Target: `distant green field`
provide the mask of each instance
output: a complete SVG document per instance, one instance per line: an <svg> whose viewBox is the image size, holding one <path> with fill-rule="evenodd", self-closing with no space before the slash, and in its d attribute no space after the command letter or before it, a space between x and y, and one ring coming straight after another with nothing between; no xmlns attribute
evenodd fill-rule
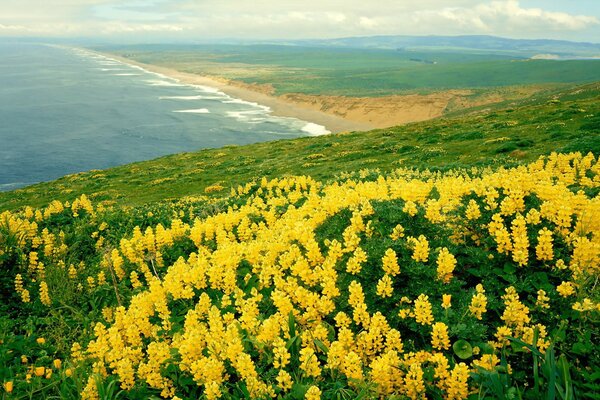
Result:
<svg viewBox="0 0 600 400"><path fill-rule="evenodd" d="M53 199L64 201L73 199L83 193L87 194L96 202L107 201L122 205L134 206L157 201L205 194L205 188L218 184L224 188L209 195L221 196L229 193L229 189L261 177L279 177L287 175L309 175L324 182L344 172L354 173L363 169L389 171L399 167L412 167L426 169L468 168L474 166L499 166L535 160L541 155L556 151L600 154L600 83L573 88L547 96L540 96L509 108L445 118L374 131L332 135L212 149L174 155L100 171L92 171L68 176L52 182L39 184L15 191L0 193L0 211L27 205L43 206Z"/></svg>
<svg viewBox="0 0 600 400"><path fill-rule="evenodd" d="M276 94L295 93L358 96L382 96L402 93L429 92L437 90L469 88L485 88L516 85L575 83L586 83L600 80L600 60L531 60L514 56L465 52L445 52L363 49L316 48L292 46L270 45L243 46L239 45L147 46L97 48L103 51L112 52L141 62L172 67L182 71L201 74L215 75L257 84L273 84Z"/></svg>

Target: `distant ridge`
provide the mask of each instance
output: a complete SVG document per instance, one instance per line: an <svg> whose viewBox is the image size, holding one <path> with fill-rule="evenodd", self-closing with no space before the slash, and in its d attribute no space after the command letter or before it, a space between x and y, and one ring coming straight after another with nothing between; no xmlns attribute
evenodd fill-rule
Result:
<svg viewBox="0 0 600 400"><path fill-rule="evenodd" d="M600 57L600 43L582 42L574 42L562 40L538 39L512 39L486 35L444 36L431 36L382 35L378 36L350 37L333 39L311 40L301 40L290 43L297 45L387 49L415 50L434 49L444 51L463 50L503 52L510 54L530 57L539 54L552 54L562 57L581 57L585 58L594 57Z"/></svg>

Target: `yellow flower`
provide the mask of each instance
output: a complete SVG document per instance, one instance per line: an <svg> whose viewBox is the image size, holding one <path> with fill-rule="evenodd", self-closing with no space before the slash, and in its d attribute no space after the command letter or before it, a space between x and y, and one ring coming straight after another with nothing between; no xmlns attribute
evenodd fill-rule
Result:
<svg viewBox="0 0 600 400"><path fill-rule="evenodd" d="M36 339L36 342L39 344L44 344L46 342L45 338L41 337L40 337Z"/></svg>
<svg viewBox="0 0 600 400"><path fill-rule="evenodd" d="M434 320L432 313L432 308L427 295L421 293L415 301L414 306L414 311L416 322L417 322L423 325L431 325Z"/></svg>
<svg viewBox="0 0 600 400"><path fill-rule="evenodd" d="M415 203L411 201L407 201L404 206L402 211L412 216L416 215L418 211Z"/></svg>
<svg viewBox="0 0 600 400"><path fill-rule="evenodd" d="M433 326L431 343L433 348L440 350L446 350L450 348L450 342L448 334L448 329L447 325L442 322L436 322Z"/></svg>
<svg viewBox="0 0 600 400"><path fill-rule="evenodd" d="M41 366L43 367L36 367L34 370L35 375L39 377L44 376L44 375L46 371L45 367Z"/></svg>
<svg viewBox="0 0 600 400"><path fill-rule="evenodd" d="M537 293L537 297L536 306L547 309L551 307L548 303L550 299L547 295L545 291L540 289Z"/></svg>
<svg viewBox="0 0 600 400"><path fill-rule="evenodd" d="M538 243L536 247L536 255L538 260L543 261L548 261L552 260L554 256L553 251L553 240L551 231L544 227L538 234Z"/></svg>
<svg viewBox="0 0 600 400"><path fill-rule="evenodd" d="M395 276L400 273L400 269L395 251L388 248L385 253L382 259L383 269L386 274L391 276Z"/></svg>
<svg viewBox="0 0 600 400"><path fill-rule="evenodd" d="M476 294L472 296L471 302L469 306L469 310L478 320L482 320L482 316L487 310L487 298L484 294L483 286L479 283L476 288Z"/></svg>
<svg viewBox="0 0 600 400"><path fill-rule="evenodd" d="M40 300L44 305L49 306L51 305L51 299L50 299L48 287L45 281L40 282Z"/></svg>
<svg viewBox="0 0 600 400"><path fill-rule="evenodd" d="M411 399L419 399L423 397L425 393L425 386L423 378L423 371L420 365L416 363L412 363L409 368L409 370L404 380L405 392L407 396Z"/></svg>
<svg viewBox="0 0 600 400"><path fill-rule="evenodd" d="M381 279L380 278L377 284L377 292L376 290L377 295L383 298L390 297L391 297L393 292L392 281L389 275L385 274Z"/></svg>
<svg viewBox="0 0 600 400"><path fill-rule="evenodd" d="M563 297L567 297L573 295L575 292L575 287L573 283L571 282L565 282L563 281L557 288L557 292Z"/></svg>
<svg viewBox="0 0 600 400"><path fill-rule="evenodd" d="M279 371L279 372L276 379L278 383L278 385L283 391L287 391L291 389L293 385L293 381L290 374L284 370L283 369Z"/></svg>
<svg viewBox="0 0 600 400"><path fill-rule="evenodd" d="M451 306L451 297L453 297L449 294L443 294L442 297L442 308L447 309L449 309Z"/></svg>
<svg viewBox="0 0 600 400"><path fill-rule="evenodd" d="M445 247L440 250L437 261L437 275L438 279L445 283L449 283L452 277L452 273L456 265L456 260L454 256L450 253L446 247Z"/></svg>
<svg viewBox="0 0 600 400"><path fill-rule="evenodd" d="M53 362L53 364L56 369L60 369L62 366L62 361L59 359L55 359Z"/></svg>
<svg viewBox="0 0 600 400"><path fill-rule="evenodd" d="M321 391L318 387L313 385L307 391L305 395L305 399L308 400L320 400L321 398Z"/></svg>
<svg viewBox="0 0 600 400"><path fill-rule="evenodd" d="M390 235L390 238L395 241L396 241L405 236L404 233L405 230L403 226L399 224L395 226Z"/></svg>
<svg viewBox="0 0 600 400"><path fill-rule="evenodd" d="M11 393L13 390L13 382L11 381L7 381L9 382L5 382L3 386L4 386L4 388L7 393Z"/></svg>
<svg viewBox="0 0 600 400"><path fill-rule="evenodd" d="M480 209L479 206L475 200L471 199L468 204L467 208L466 209L466 218L469 220L474 220L478 219L481 215Z"/></svg>
<svg viewBox="0 0 600 400"><path fill-rule="evenodd" d="M447 381L447 400L457 400L466 399L469 394L468 380L470 372L469 367L464 363L459 363L455 365L452 371L451 376Z"/></svg>
<svg viewBox="0 0 600 400"><path fill-rule="evenodd" d="M429 254L429 244L425 236L421 235L416 239L411 237L407 239L412 243L413 247L413 253L412 257L415 261L420 262L427 262Z"/></svg>

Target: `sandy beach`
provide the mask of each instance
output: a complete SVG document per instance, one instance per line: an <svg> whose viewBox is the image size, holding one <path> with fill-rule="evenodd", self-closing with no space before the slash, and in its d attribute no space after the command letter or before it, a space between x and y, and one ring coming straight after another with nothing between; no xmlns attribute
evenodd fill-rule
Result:
<svg viewBox="0 0 600 400"><path fill-rule="evenodd" d="M323 126L333 133L353 131L364 131L380 128L384 128L428 120L442 116L450 109L462 109L496 103L512 97L525 96L524 90L504 93L492 91L486 94L473 97L473 91L468 89L439 91L427 94L403 94L378 97L354 97L327 95L314 95L295 93L288 93L277 96L273 94L274 90L270 85L254 85L221 77L200 75L180 71L174 68L143 63L114 54L102 53L102 55L175 79L185 84L208 86L219 90L232 97L269 107L275 116L291 117ZM535 92L535 88L530 88L528 92Z"/></svg>
<svg viewBox="0 0 600 400"><path fill-rule="evenodd" d="M232 97L270 107L274 116L293 117L304 121L321 125L333 133L370 130L376 128L375 124L350 120L339 116L326 113L307 105L300 104L283 98L274 96L234 84L228 81L179 71L173 69L155 65L142 63L110 53L98 53L125 63L143 68L148 71L161 74L179 81L185 84L206 86L215 88Z"/></svg>

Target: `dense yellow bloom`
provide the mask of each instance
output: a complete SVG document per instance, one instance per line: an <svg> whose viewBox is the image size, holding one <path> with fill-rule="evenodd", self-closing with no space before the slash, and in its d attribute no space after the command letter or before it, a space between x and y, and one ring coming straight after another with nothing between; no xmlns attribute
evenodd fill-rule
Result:
<svg viewBox="0 0 600 400"><path fill-rule="evenodd" d="M438 279L445 283L447 283L451 280L454 269L456 265L456 260L454 256L450 253L446 247L441 249L437 259L437 275Z"/></svg>
<svg viewBox="0 0 600 400"><path fill-rule="evenodd" d="M573 283L571 282L562 282L557 288L558 293L563 297L567 297L572 295L575 294L575 287Z"/></svg>
<svg viewBox="0 0 600 400"><path fill-rule="evenodd" d="M8 381L3 384L4 389L7 393L11 393L13 390L13 381Z"/></svg>
<svg viewBox="0 0 600 400"><path fill-rule="evenodd" d="M414 306L414 312L415 318L417 322L423 325L431 325L434 320L432 313L432 308L427 295L421 293L415 301Z"/></svg>
<svg viewBox="0 0 600 400"><path fill-rule="evenodd" d="M411 243L413 247L413 253L412 257L415 261L420 262L427 262L429 255L429 244L425 236L421 235L416 239L411 237L411 238L406 239Z"/></svg>
<svg viewBox="0 0 600 400"><path fill-rule="evenodd" d="M45 281L40 282L40 290L39 288L40 296L40 300L44 305L49 306L52 304L49 294L49 290L47 285Z"/></svg>
<svg viewBox="0 0 600 400"><path fill-rule="evenodd" d="M480 218L481 214L479 206L475 200L471 199L468 204L466 210L466 218L469 220L476 220Z"/></svg>
<svg viewBox="0 0 600 400"><path fill-rule="evenodd" d="M506 289L506 294L502 296L505 306L505 310L501 318L509 327L517 327L521 328L530 322L529 309L519 301L519 298L515 288L511 286Z"/></svg>
<svg viewBox="0 0 600 400"><path fill-rule="evenodd" d="M346 269L348 273L355 274L359 274L362 268L362 264L367 260L367 254L359 246L354 252L352 257L348 261Z"/></svg>
<svg viewBox="0 0 600 400"><path fill-rule="evenodd" d="M321 391L318 387L313 385L307 391L305 395L305 399L308 400L320 400L321 398Z"/></svg>
<svg viewBox="0 0 600 400"><path fill-rule="evenodd" d="M279 370L278 374L276 379L281 390L286 391L290 390L291 389L293 385L293 381L291 376L288 372L284 370Z"/></svg>
<svg viewBox="0 0 600 400"><path fill-rule="evenodd" d="M471 302L469 306L469 310L478 320L482 320L482 316L487 310L487 298L484 293L483 285L479 284L476 287L476 293L472 296Z"/></svg>
<svg viewBox="0 0 600 400"><path fill-rule="evenodd" d="M466 399L469 393L468 380L470 372L468 366L462 362L455 365L453 369L450 377L447 381L447 400L455 400Z"/></svg>
<svg viewBox="0 0 600 400"><path fill-rule="evenodd" d="M420 365L416 363L411 364L404 380L405 394L411 399L420 399L424 396L425 392L425 385L423 379L423 371Z"/></svg>
<svg viewBox="0 0 600 400"><path fill-rule="evenodd" d="M528 260L529 254L529 240L527 234L527 230L525 218L519 213L516 218L513 220L511 228L511 234L513 242L513 260L521 266L526 265Z"/></svg>
<svg viewBox="0 0 600 400"><path fill-rule="evenodd" d="M386 274L392 276L392 277L398 275L400 272L400 268L398 264L398 260L395 251L392 249L387 249L382 259L383 269Z"/></svg>
<svg viewBox="0 0 600 400"><path fill-rule="evenodd" d="M377 288L376 292L378 296L385 298L387 297L391 297L393 292L392 281L389 275L385 274L381 279L380 278L377 284Z"/></svg>
<svg viewBox="0 0 600 400"><path fill-rule="evenodd" d="M303 371L305 376L310 377L315 377L319 376L321 372L318 359L313 349L308 347L306 347L300 350L300 357L299 359L301 363L299 368Z"/></svg>
<svg viewBox="0 0 600 400"><path fill-rule="evenodd" d="M427 389L452 399L465 398L469 392L468 372L480 366L491 369L499 365L498 355L473 353L477 359L467 364L451 364L449 333L456 327L434 320L434 314L449 317L470 314L482 320L489 300L481 284L467 303L442 292L423 292L413 303L406 297L419 282L403 282L416 271L452 284L445 291L458 289L466 279L451 280L473 265L459 265L446 246L468 260L467 244L487 253L479 267L501 268L507 259L523 266L518 273L527 274L530 247L535 246L536 259L551 266L552 281L566 280L555 289L564 299L554 302L554 293L523 288L523 304L513 287L505 291L502 323L491 317L475 343L487 341L498 350L512 336L531 343L538 332L536 345L542 352L550 344L544 327L534 319L562 304L588 314L582 320L590 319L599 307L587 281L599 273L599 223L594 219L600 203L583 192L574 193L572 187L600 187L600 163L590 157L553 155L532 164L512 169L444 173L401 170L374 179L360 180L356 177L374 173L349 174L341 181L323 185L304 176L254 182L235 189L235 201L201 217L197 205L173 206L171 221L148 227L147 220L120 239L112 236L119 231L102 223L102 212L80 199L62 210L88 219L104 243L87 265L78 264L59 231L46 225L45 217L54 211L29 209L15 214L24 228L20 246L24 256L13 287L23 300L41 295L46 275L53 295L57 276L70 276L65 285L80 289L78 295L99 295L103 281L113 282L123 297L124 306L101 310L106 320L94 330L94 339L84 348L72 346L73 363L84 359L101 378L113 374L125 391L137 385L152 387L171 399L176 383L168 380L176 375L193 379L206 398L232 397L230 382L242 382L254 398L282 396L294 386L292 375L302 375L303 384L328 385L330 373L349 377L349 390L370 387L375 398L424 398ZM390 201L404 203L404 211L411 215L423 211L424 230L402 215L404 226L398 225L381 242L398 250L387 249L379 267L372 242L390 229L381 225L373 205ZM401 342L400 329L387 321L389 301L367 298L375 292L380 296L399 298L398 313L408 337L414 336L415 324L431 326L431 343ZM322 227L349 210L352 216L342 232L323 238ZM94 385L87 383L82 398L97 398ZM437 264L414 265L409 259L426 264L431 254ZM488 288L490 304L497 293ZM529 243L527 231L538 233ZM440 236L451 229L454 233L448 238ZM536 302L535 312L526 307Z"/></svg>
<svg viewBox="0 0 600 400"><path fill-rule="evenodd" d="M412 216L416 215L418 211L417 208L416 204L412 201L407 201L404 206L402 211Z"/></svg>
<svg viewBox="0 0 600 400"><path fill-rule="evenodd" d="M433 326L431 343L433 348L440 350L446 350L450 348L450 342L448 334L448 329L447 325L442 322L436 322Z"/></svg>
<svg viewBox="0 0 600 400"><path fill-rule="evenodd" d="M538 243L536 247L536 255L538 260L543 261L549 261L554 258L553 251L553 243L552 232L547 229L548 228L544 228L538 232Z"/></svg>

